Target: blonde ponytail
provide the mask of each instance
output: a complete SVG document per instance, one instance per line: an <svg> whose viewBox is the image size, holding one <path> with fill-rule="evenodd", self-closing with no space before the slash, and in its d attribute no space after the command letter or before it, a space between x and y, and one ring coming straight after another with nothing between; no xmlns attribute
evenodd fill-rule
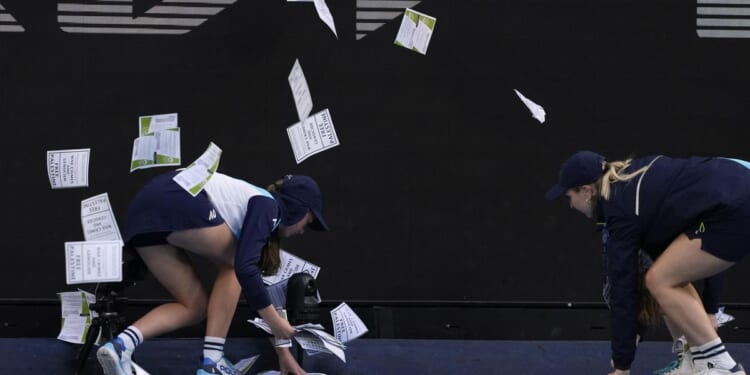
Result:
<svg viewBox="0 0 750 375"><path fill-rule="evenodd" d="M647 170L649 166L645 166L632 173L620 173L632 164L632 159L628 159L621 161L605 162L605 172L600 181L600 196L606 200L608 200L610 195L612 183L627 181L639 176Z"/></svg>

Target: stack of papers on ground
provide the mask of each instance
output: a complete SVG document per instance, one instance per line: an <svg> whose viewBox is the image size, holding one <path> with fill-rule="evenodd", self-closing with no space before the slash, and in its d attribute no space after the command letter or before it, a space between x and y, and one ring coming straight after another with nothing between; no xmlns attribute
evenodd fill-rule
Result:
<svg viewBox="0 0 750 375"><path fill-rule="evenodd" d="M311 323L294 326L296 333L294 338L305 351L309 355L314 355L322 353L328 353L334 355L344 362L346 362L344 351L347 347L339 340L325 331L323 326L319 324L312 324ZM256 318L248 321L268 333L272 334L270 327L262 318Z"/></svg>

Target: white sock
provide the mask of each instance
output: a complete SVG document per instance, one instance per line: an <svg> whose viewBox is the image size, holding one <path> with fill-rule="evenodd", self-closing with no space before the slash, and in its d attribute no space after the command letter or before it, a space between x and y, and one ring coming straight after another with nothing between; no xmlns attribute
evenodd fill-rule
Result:
<svg viewBox="0 0 750 375"><path fill-rule="evenodd" d="M117 337L124 343L126 351L133 352L137 346L141 344L144 340L143 335L139 329L133 325L131 325L118 335Z"/></svg>
<svg viewBox="0 0 750 375"><path fill-rule="evenodd" d="M204 341L203 356L212 360L217 363L223 356L224 354L224 345L226 341L226 338L207 336L205 336Z"/></svg>
<svg viewBox="0 0 750 375"><path fill-rule="evenodd" d="M696 369L706 369L711 368L732 369L736 364L736 363L726 350L726 349L720 338L716 339L696 347L690 347L690 349Z"/></svg>

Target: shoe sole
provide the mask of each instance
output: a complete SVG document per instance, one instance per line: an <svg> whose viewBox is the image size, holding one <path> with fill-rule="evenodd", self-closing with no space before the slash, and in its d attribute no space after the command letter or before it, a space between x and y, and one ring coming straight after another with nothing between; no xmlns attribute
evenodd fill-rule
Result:
<svg viewBox="0 0 750 375"><path fill-rule="evenodd" d="M97 358L99 362L103 369L105 375L127 375L124 370L120 367L120 359L114 349L109 347L109 345L105 345L97 350Z"/></svg>

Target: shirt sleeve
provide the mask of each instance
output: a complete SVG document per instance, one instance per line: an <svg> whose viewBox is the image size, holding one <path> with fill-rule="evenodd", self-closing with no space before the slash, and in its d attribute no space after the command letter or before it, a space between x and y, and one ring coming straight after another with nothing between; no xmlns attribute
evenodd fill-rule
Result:
<svg viewBox="0 0 750 375"><path fill-rule="evenodd" d="M638 283L638 267L639 263L638 254L638 241L640 234L636 223L626 218L612 218L607 225L610 236L607 243L607 253L608 259L607 274L610 285L610 302L612 333L612 360L616 369L628 370L635 356L638 327L638 310L639 306Z"/></svg>
<svg viewBox="0 0 750 375"><path fill-rule="evenodd" d="M269 296L263 281L259 265L262 249L266 244L273 230L275 220L277 220L278 206L274 199L263 196L257 196L251 198L248 202L247 210L239 240L235 257L235 271L248 304L253 310L258 310L271 304Z"/></svg>

